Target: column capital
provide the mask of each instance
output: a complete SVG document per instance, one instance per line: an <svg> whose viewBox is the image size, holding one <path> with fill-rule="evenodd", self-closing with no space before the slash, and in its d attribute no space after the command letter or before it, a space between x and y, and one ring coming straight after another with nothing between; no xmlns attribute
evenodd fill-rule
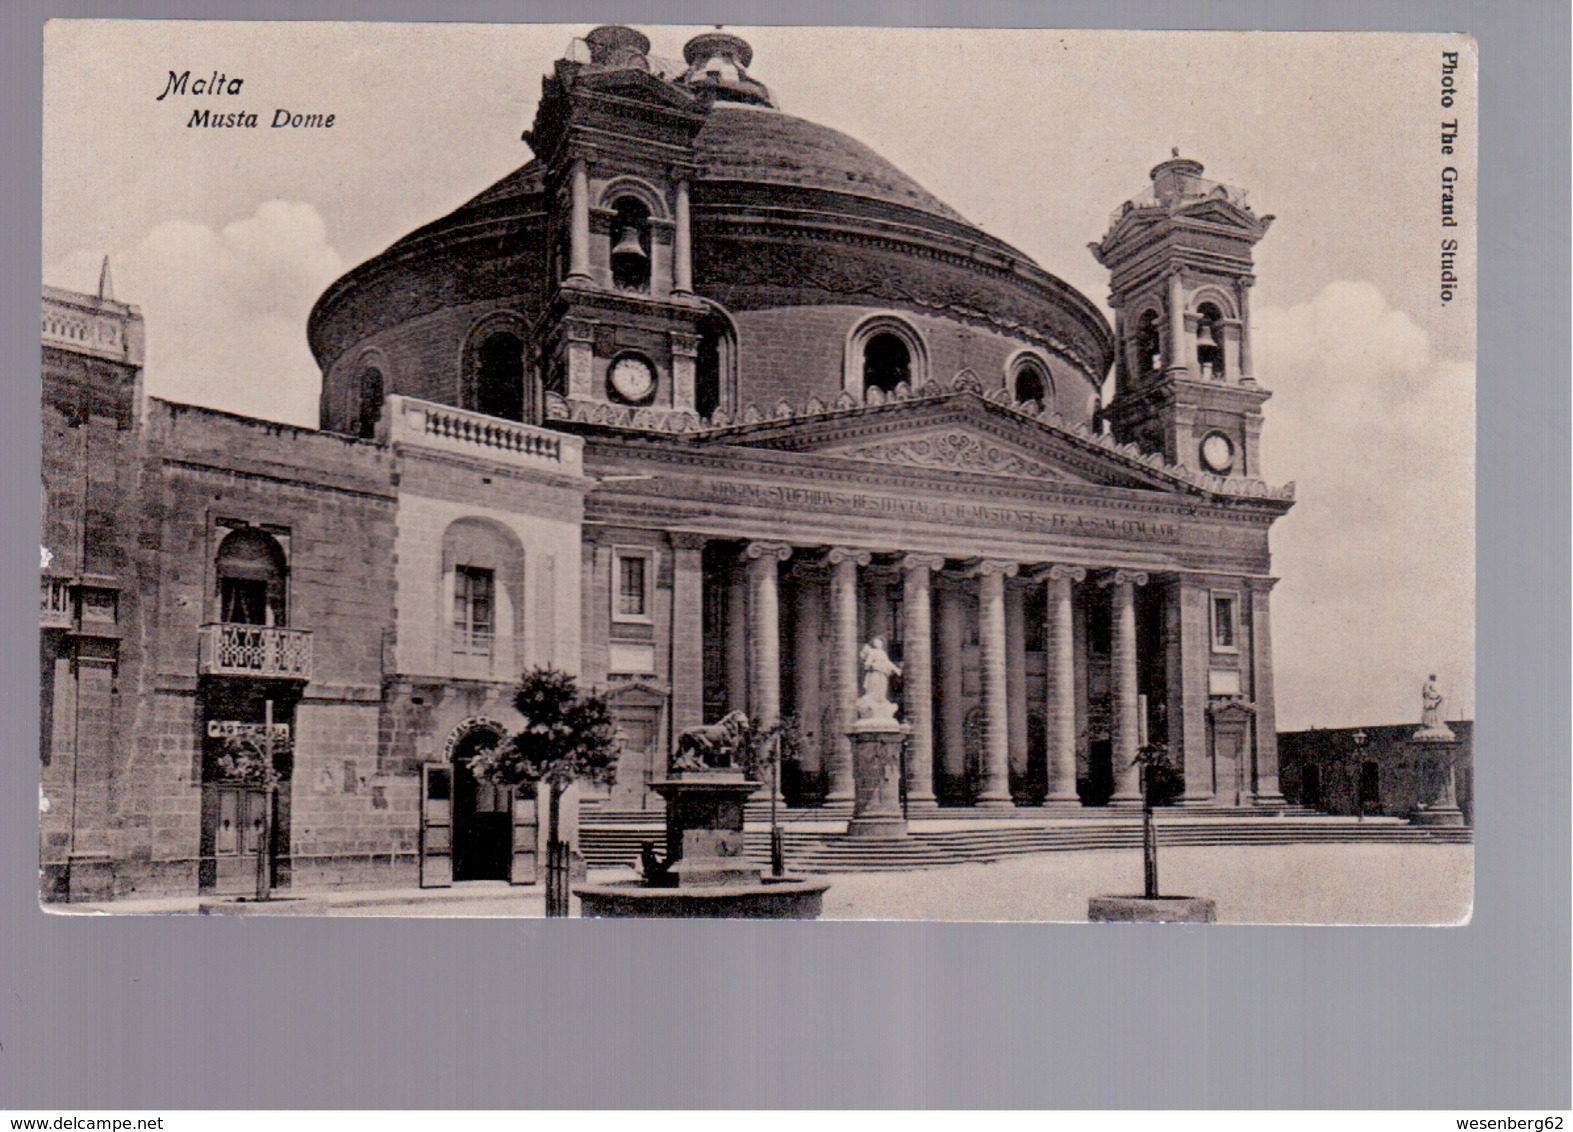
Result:
<svg viewBox="0 0 1573 1132"><path fill-rule="evenodd" d="M872 552L855 548L833 547L826 552L826 560L832 565L839 565L845 561L851 561L860 566L868 566L872 559Z"/></svg>
<svg viewBox="0 0 1573 1132"><path fill-rule="evenodd" d="M946 560L944 556L938 554L908 553L899 560L899 565L906 571L910 573L920 573L926 570L931 573L936 573L943 568Z"/></svg>
<svg viewBox="0 0 1573 1132"><path fill-rule="evenodd" d="M1030 580L1037 582L1068 580L1072 582L1084 582L1087 576L1087 571L1084 567L1064 564L1052 564L1035 569L1029 576Z"/></svg>
<svg viewBox="0 0 1573 1132"><path fill-rule="evenodd" d="M744 548L744 557L753 560L759 560L767 558L773 558L779 561L785 561L791 557L793 548L789 544L772 542L751 542Z"/></svg>
<svg viewBox="0 0 1573 1132"><path fill-rule="evenodd" d="M1280 579L1274 577L1248 577L1243 579L1244 584L1247 589L1253 592L1267 593L1272 591Z"/></svg>
<svg viewBox="0 0 1573 1132"><path fill-rule="evenodd" d="M1019 572L1019 563L1001 560L985 559L974 562L965 571L966 576L982 578L997 575L1004 577L1013 577Z"/></svg>
<svg viewBox="0 0 1573 1132"><path fill-rule="evenodd" d="M1139 586L1146 585L1149 580L1148 572L1122 569L1113 569L1100 572L1097 578L1098 586L1121 585L1132 585Z"/></svg>

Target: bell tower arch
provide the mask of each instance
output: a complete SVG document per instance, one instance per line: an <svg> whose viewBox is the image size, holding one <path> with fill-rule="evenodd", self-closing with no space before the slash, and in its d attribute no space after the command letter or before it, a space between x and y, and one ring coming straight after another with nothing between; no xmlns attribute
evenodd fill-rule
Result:
<svg viewBox="0 0 1573 1132"><path fill-rule="evenodd" d="M1114 394L1104 413L1116 438L1162 455L1173 463L1222 476L1259 476L1261 406L1271 394L1258 383L1253 367L1248 310L1255 247L1275 218L1254 214L1243 190L1204 178L1204 166L1175 152L1150 171L1151 187L1116 209L1104 238L1089 248L1111 275L1111 304L1116 312L1118 344Z"/></svg>

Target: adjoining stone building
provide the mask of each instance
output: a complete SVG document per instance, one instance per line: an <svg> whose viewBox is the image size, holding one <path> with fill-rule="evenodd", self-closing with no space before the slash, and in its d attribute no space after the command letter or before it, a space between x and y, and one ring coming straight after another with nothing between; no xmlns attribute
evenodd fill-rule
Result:
<svg viewBox="0 0 1573 1132"><path fill-rule="evenodd" d="M1293 497L1259 478L1262 388L1253 369L1248 308L1253 249L1272 221L1178 155L1152 169L1151 186L1117 209L1093 254L1110 270L1114 328L1084 296L964 219L859 142L776 109L742 39L715 31L689 41L681 65L653 58L640 32L601 27L549 73L528 141L535 158L454 212L402 239L328 288L306 328L323 376L319 431L139 398L139 355L105 357L49 334L51 316L141 332L133 307L46 292L46 546L70 544L69 513L90 516L105 559L57 557L44 597L45 656L55 656L44 782L54 815L70 799L75 825L45 824L45 859L70 895L223 885L245 855L258 791L226 778L236 737L268 740L280 780L272 830L281 880L402 880L527 874L530 807L470 779L463 756L516 724L508 696L522 669L551 663L610 693L626 742L607 808L649 809L675 732L734 710L792 724L782 784L787 804L848 809L856 645L881 636L902 666L911 810L1137 804L1133 757L1143 740L1166 744L1181 768L1174 803L1199 807L1281 806L1273 708L1268 530ZM74 778L63 770L61 673L109 650L89 700L117 714L98 751L73 746ZM98 592L119 594L115 635L85 632Z"/></svg>
<svg viewBox="0 0 1573 1132"><path fill-rule="evenodd" d="M1414 742L1415 725L1374 725L1361 728L1319 728L1279 734L1283 794L1289 803L1324 812L1345 815L1408 817L1436 800L1447 768L1434 751ZM1454 760L1457 801L1467 824L1473 826L1473 720L1447 723L1458 743L1447 755Z"/></svg>

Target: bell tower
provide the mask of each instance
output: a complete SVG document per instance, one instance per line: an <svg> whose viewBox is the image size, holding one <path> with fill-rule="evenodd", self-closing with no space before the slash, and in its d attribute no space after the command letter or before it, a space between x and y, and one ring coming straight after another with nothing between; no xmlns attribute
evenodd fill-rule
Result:
<svg viewBox="0 0 1573 1132"><path fill-rule="evenodd" d="M1255 215L1240 189L1204 179L1202 163L1174 155L1151 170L1151 187L1116 210L1104 239L1089 248L1111 275L1111 303L1116 313L1117 350L1114 394L1104 413L1117 439L1163 455L1168 461L1219 476L1259 476L1260 407L1271 395L1256 382L1251 353L1248 293L1254 279L1252 251L1275 217Z"/></svg>
<svg viewBox="0 0 1573 1132"><path fill-rule="evenodd" d="M699 330L708 308L693 294L689 193L697 168L693 146L709 103L704 95L660 74L661 66L649 57L650 40L633 28L604 25L586 34L577 58L559 59L544 82L535 124L523 135L542 165L548 208L548 259L552 299L535 335L546 388L567 398L639 408L694 410Z"/></svg>

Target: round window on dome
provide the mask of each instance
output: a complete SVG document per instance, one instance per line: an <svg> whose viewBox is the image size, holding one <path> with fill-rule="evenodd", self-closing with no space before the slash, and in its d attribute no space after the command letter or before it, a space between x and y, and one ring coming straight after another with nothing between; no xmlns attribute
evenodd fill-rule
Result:
<svg viewBox="0 0 1573 1132"><path fill-rule="evenodd" d="M1011 368L1009 387L1016 402L1041 409L1053 402L1053 382L1048 370L1042 360L1034 356L1028 355L1020 358Z"/></svg>

